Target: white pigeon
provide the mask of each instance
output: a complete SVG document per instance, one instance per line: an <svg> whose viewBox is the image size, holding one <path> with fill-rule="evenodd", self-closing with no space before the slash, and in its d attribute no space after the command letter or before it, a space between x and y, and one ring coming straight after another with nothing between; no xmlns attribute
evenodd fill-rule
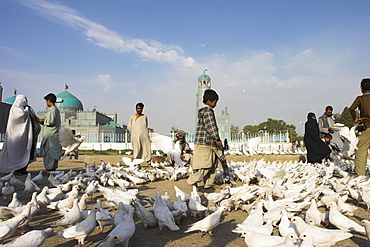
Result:
<svg viewBox="0 0 370 247"><path fill-rule="evenodd" d="M340 196L337 201L338 209L340 212L344 214L349 216L353 216L355 211L359 208L355 206L345 203L343 199Z"/></svg>
<svg viewBox="0 0 370 247"><path fill-rule="evenodd" d="M365 228L354 221L345 216L338 211L338 207L335 201L329 203L330 211L329 215L329 219L330 223L334 225L340 229L346 231L354 230L355 231L363 233L367 233L366 232Z"/></svg>
<svg viewBox="0 0 370 247"><path fill-rule="evenodd" d="M288 218L286 210L282 210L282 215L281 220L279 224L279 232L282 237L286 237L288 234L293 233L297 235L298 233L297 229L295 228L294 224L292 224Z"/></svg>
<svg viewBox="0 0 370 247"><path fill-rule="evenodd" d="M68 238L74 238L78 240L78 244L83 246L85 238L89 235L95 230L96 226L96 214L99 210L98 206L94 206L91 210L90 214L87 217L87 218L78 224L74 226L68 228L59 232L55 237Z"/></svg>
<svg viewBox="0 0 370 247"><path fill-rule="evenodd" d="M311 205L307 211L306 212L305 216L305 220L307 224L310 224L311 221L315 226L319 226L321 222L321 213L318 209L317 207L316 200L315 199L311 199Z"/></svg>
<svg viewBox="0 0 370 247"><path fill-rule="evenodd" d="M19 215L1 223L0 224L0 240L6 239L7 238L13 236L20 224L21 224L26 220L26 216L22 215Z"/></svg>
<svg viewBox="0 0 370 247"><path fill-rule="evenodd" d="M102 233L104 229L104 226L109 225L115 224L114 223L114 218L110 211L107 210L102 207L102 203L101 200L97 200L97 205L99 209L99 213L98 211L96 215L96 219L98 222L100 230L101 229L100 233Z"/></svg>
<svg viewBox="0 0 370 247"><path fill-rule="evenodd" d="M154 205L152 207L154 214L158 221L159 228L161 233L163 226L167 226L170 230L175 231L179 230L180 229L176 224L173 216L167 205L163 200L161 197L160 192L156 191L156 197Z"/></svg>
<svg viewBox="0 0 370 247"><path fill-rule="evenodd" d="M25 188L24 189L24 193L29 194L31 194L36 191L36 192L40 192L41 190L36 184L36 183L31 180L31 173L28 173L26 179L24 183Z"/></svg>
<svg viewBox="0 0 370 247"><path fill-rule="evenodd" d="M245 238L245 242L247 245L248 246L254 247L270 246L278 245L284 242L285 240L285 238L278 236L274 236L265 234L257 233L247 230L242 233L241 236Z"/></svg>
<svg viewBox="0 0 370 247"><path fill-rule="evenodd" d="M118 236L120 235L109 235L103 242L96 246L99 247L111 247L116 245L117 243L122 242L122 239Z"/></svg>
<svg viewBox="0 0 370 247"><path fill-rule="evenodd" d="M286 235L284 242L279 244L273 245L273 247L293 247L297 246L296 243L298 242L299 238L296 233L290 233Z"/></svg>
<svg viewBox="0 0 370 247"><path fill-rule="evenodd" d="M18 195L17 192L14 192L13 195L12 200L8 205L9 208L15 208L23 206L23 205L19 200L17 196Z"/></svg>
<svg viewBox="0 0 370 247"><path fill-rule="evenodd" d="M91 181L85 190L85 194L87 194L90 198L91 200L92 198L93 193L96 191L96 186L99 182L95 180Z"/></svg>
<svg viewBox="0 0 370 247"><path fill-rule="evenodd" d="M174 186L176 197L177 199L179 195L182 201L186 201L190 199L191 196L187 193L183 191L176 186Z"/></svg>
<svg viewBox="0 0 370 247"><path fill-rule="evenodd" d="M170 137L158 134L159 133L153 133L151 140L152 140L152 144L154 144L156 148L156 149L161 150L168 155L170 155L173 157L176 164L181 167L184 167L184 163L181 159L180 154L181 154L179 150L178 149L174 147L174 143L172 139Z"/></svg>
<svg viewBox="0 0 370 247"><path fill-rule="evenodd" d="M21 236L14 241L14 242L3 245L6 246L11 246L15 247L24 246L40 246L44 243L45 239L51 236L53 232L53 228L48 228L44 230L33 230Z"/></svg>
<svg viewBox="0 0 370 247"><path fill-rule="evenodd" d="M48 187L46 186L41 190L40 194L37 195L37 202L40 208L41 207L45 207L50 204L51 200L50 199L47 195Z"/></svg>
<svg viewBox="0 0 370 247"><path fill-rule="evenodd" d="M262 225L244 224L238 224L236 228L232 230L232 232L237 233L241 233L241 234L245 231L251 231L257 233L265 234L267 235L271 235L273 230L272 220L267 220L266 224Z"/></svg>
<svg viewBox="0 0 370 247"><path fill-rule="evenodd" d="M362 220L362 225L365 227L367 239L370 241L370 221L368 220L364 220L366 219Z"/></svg>
<svg viewBox="0 0 370 247"><path fill-rule="evenodd" d="M86 138L83 136L79 138L74 137L74 136L71 130L68 128L64 126L60 126L62 127L59 127L59 132L58 138L61 145L65 148L66 148L65 152L62 158L60 159L62 160L66 157L73 151L78 149L78 148L84 140Z"/></svg>
<svg viewBox="0 0 370 247"><path fill-rule="evenodd" d="M68 208L72 208L75 197L76 199L78 195L72 194L72 196L70 196L65 199L63 199L58 201L52 202L48 205L46 207L50 209L57 210Z"/></svg>
<svg viewBox="0 0 370 247"><path fill-rule="evenodd" d="M43 171L41 171L37 174L39 175L37 175L31 179L33 182L37 183L42 181L43 179Z"/></svg>
<svg viewBox="0 0 370 247"><path fill-rule="evenodd" d="M78 198L75 198L73 203L73 207L69 210L68 211L62 218L58 220L50 226L66 226L73 225L80 221L82 217L79 206L78 202Z"/></svg>
<svg viewBox="0 0 370 247"><path fill-rule="evenodd" d="M203 236L203 234L209 233L213 237L212 230L219 225L222 214L225 208L226 207L220 207L217 211L208 216L203 219L192 224L184 233L186 233L194 231L199 231L201 236Z"/></svg>
<svg viewBox="0 0 370 247"><path fill-rule="evenodd" d="M133 202L133 206L135 207L135 211L140 220L143 222L145 228L157 226L158 222L154 214L146 209L138 200L139 199L135 199Z"/></svg>
<svg viewBox="0 0 370 247"><path fill-rule="evenodd" d="M208 208L204 206L197 200L199 200L197 196L195 195L194 197L194 192L191 192L191 196L189 200L188 206L191 211L192 214L194 218L199 214L206 211L207 209Z"/></svg>
<svg viewBox="0 0 370 247"><path fill-rule="evenodd" d="M109 233L106 239L106 241L112 236L119 236L119 238L123 241L119 242L120 247L121 246L129 247L129 241L135 232L136 227L135 224L133 217L134 209L132 206L128 210L126 217L116 225L114 229Z"/></svg>
<svg viewBox="0 0 370 247"><path fill-rule="evenodd" d="M300 247L314 247L313 242L313 238L311 234L307 232L302 232L299 237L300 240L301 238L301 242Z"/></svg>
<svg viewBox="0 0 370 247"><path fill-rule="evenodd" d="M47 195L50 200L51 201L55 202L56 201L62 200L64 196L63 189L63 185L58 185L57 187L52 190L53 189L48 189L48 193Z"/></svg>
<svg viewBox="0 0 370 247"><path fill-rule="evenodd" d="M9 184L9 182L5 182L5 184L3 188L2 187L2 192L4 199L4 200L8 200L8 199L12 198L12 196L15 190L14 191L14 187Z"/></svg>
<svg viewBox="0 0 370 247"><path fill-rule="evenodd" d="M321 228L307 224L303 219L297 216L293 216L291 220L300 234L304 232L306 232L310 233L313 238L313 241L314 245L323 246L330 246L335 245L335 243L351 237L352 237L352 234L347 232L343 232L342 230L333 230Z"/></svg>
<svg viewBox="0 0 370 247"><path fill-rule="evenodd" d="M367 210L369 210L370 208L370 187L368 186L363 186L360 188L362 193L362 197L361 197L363 201L367 206Z"/></svg>

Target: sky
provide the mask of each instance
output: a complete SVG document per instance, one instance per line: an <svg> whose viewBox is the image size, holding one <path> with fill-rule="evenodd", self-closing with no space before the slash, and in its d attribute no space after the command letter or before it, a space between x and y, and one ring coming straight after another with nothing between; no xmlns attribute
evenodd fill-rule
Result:
<svg viewBox="0 0 370 247"><path fill-rule="evenodd" d="M273 118L295 125L299 134L303 133L303 125L310 111L320 117L326 105L332 105L335 113L341 113L345 106L350 106L356 96L361 94L359 87L361 79L370 77L370 14L370 1L284 1L180 0L125 1L111 0L61 0L57 1L27 0L0 0L0 80L4 89L3 100L13 95L13 90L28 97L30 105L38 112L46 108L43 98L48 92L61 93L67 83L70 92L81 100L86 111L95 108L102 113L118 113L118 124L126 124L135 110L135 104L142 101L145 105L144 112L149 118L149 127L160 133L168 133L173 126L192 134L195 130L197 79L206 70L211 79L211 86L220 96L215 112L218 116L224 108L228 107L231 123L241 129L246 125L255 125Z"/></svg>

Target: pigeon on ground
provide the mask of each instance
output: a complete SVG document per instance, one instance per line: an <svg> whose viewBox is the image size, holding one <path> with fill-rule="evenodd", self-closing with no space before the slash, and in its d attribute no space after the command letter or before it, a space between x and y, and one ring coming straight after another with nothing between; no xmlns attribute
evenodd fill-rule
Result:
<svg viewBox="0 0 370 247"><path fill-rule="evenodd" d="M98 206L94 206L91 211L87 218L78 224L74 226L68 228L59 232L55 237L68 238L74 238L78 241L78 245L83 246L85 238L89 235L95 230L96 226L96 214L99 210Z"/></svg>
<svg viewBox="0 0 370 247"><path fill-rule="evenodd" d="M15 175L12 175L9 182L10 185L14 186L18 187L16 186L23 187L24 185L24 183L20 180L15 177Z"/></svg>
<svg viewBox="0 0 370 247"><path fill-rule="evenodd" d="M207 207L203 206L200 202L196 200L198 198L195 196L193 196L194 194L194 192L191 192L192 196L191 196L189 200L188 206L191 211L193 217L196 218L197 215L203 213L201 212L205 212L207 209Z"/></svg>
<svg viewBox="0 0 370 247"><path fill-rule="evenodd" d="M299 233L301 234L304 232L308 232L313 238L313 244L319 246L330 246L335 245L335 243L348 238L352 237L352 234L341 230L333 230L321 228L307 224L303 219L297 216L293 216L291 220L292 222L296 227Z"/></svg>
<svg viewBox="0 0 370 247"><path fill-rule="evenodd" d="M82 216L80 210L78 202L78 198L75 198L73 203L73 207L69 210L68 211L62 218L58 220L53 224L51 226L55 227L56 226L66 226L73 225L77 223L81 220Z"/></svg>
<svg viewBox="0 0 370 247"><path fill-rule="evenodd" d="M288 233L290 234L286 235L284 242L276 245L273 245L273 247L293 247L297 246L296 244L299 240L299 236L298 238L297 234L293 233Z"/></svg>
<svg viewBox="0 0 370 247"><path fill-rule="evenodd" d="M314 247L313 242L313 238L311 234L307 232L302 232L299 237L299 238L301 241L300 247Z"/></svg>
<svg viewBox="0 0 370 247"><path fill-rule="evenodd" d="M137 215L143 223L145 228L152 227L153 227L159 224L158 223L157 219L154 214L146 209L138 200L139 199L135 199L133 202L133 205L135 209L135 211Z"/></svg>
<svg viewBox="0 0 370 247"><path fill-rule="evenodd" d="M215 236L212 234L212 230L219 225L222 214L225 208L226 207L220 207L217 211L208 216L201 220L196 222L189 227L184 233L186 233L199 230L201 236L202 238L203 234L209 233L213 238Z"/></svg>
<svg viewBox="0 0 370 247"><path fill-rule="evenodd" d="M336 203L334 202L330 202L329 205L330 209L329 218L330 223L334 225L340 229L346 231L354 230L355 231L363 233L366 233L365 228L354 221L345 216L338 211L338 207Z"/></svg>
<svg viewBox="0 0 370 247"><path fill-rule="evenodd" d="M99 247L110 247L114 246L118 243L122 241L122 239L118 236L120 235L109 235L111 236L107 236L107 238L103 242L96 246Z"/></svg>
<svg viewBox="0 0 370 247"><path fill-rule="evenodd" d="M319 226L321 222L321 213L318 209L317 207L316 200L314 199L312 199L310 208L306 211L305 220L307 224L311 224L311 223L316 226Z"/></svg>
<svg viewBox="0 0 370 247"><path fill-rule="evenodd" d="M100 230L101 230L100 233L102 233L104 229L104 226L109 225L115 224L114 223L114 218L110 211L107 210L102 207L102 203L101 200L97 200L97 205L99 209L99 212L97 212L96 217L96 219L98 222Z"/></svg>
<svg viewBox="0 0 370 247"><path fill-rule="evenodd" d="M41 190L40 194L37 195L37 202L40 208L41 207L45 207L51 203L51 201L49 197L47 195L48 187L46 186Z"/></svg>
<svg viewBox="0 0 370 247"><path fill-rule="evenodd" d="M271 246L278 245L284 242L285 240L285 238L278 236L274 236L265 234L257 233L247 230L248 231L244 231L241 236L245 238L245 242L247 245L248 246Z"/></svg>
<svg viewBox="0 0 370 247"><path fill-rule="evenodd" d="M370 241L370 221L368 220L364 220L366 219L362 220L362 224L365 228L366 232L366 235L369 241Z"/></svg>
<svg viewBox="0 0 370 247"><path fill-rule="evenodd" d="M31 179L33 182L37 183L42 181L43 179L43 171L41 171L37 174L39 175L37 175Z"/></svg>
<svg viewBox="0 0 370 247"><path fill-rule="evenodd" d="M135 224L133 217L134 209L133 207L130 207L126 216L123 220L119 222L116 226L108 235L106 239L106 241L112 236L118 236L122 241L118 244L127 247L129 246L129 241L135 232L136 227Z"/></svg>
<svg viewBox="0 0 370 247"><path fill-rule="evenodd" d="M15 190L14 191L14 187L9 184L9 182L5 182L5 184L3 188L2 189L2 193L4 197L4 200L10 200L8 199L12 198L12 196Z"/></svg>
<svg viewBox="0 0 370 247"><path fill-rule="evenodd" d="M44 243L45 239L51 236L53 232L53 228L48 228L44 230L33 230L29 232L28 232L15 240L14 242L3 245L5 246L11 246L15 247L24 246L40 246Z"/></svg>
<svg viewBox="0 0 370 247"><path fill-rule="evenodd" d="M9 208L15 208L23 206L23 205L19 200L17 196L18 195L17 192L14 192L13 195L12 200L8 205Z"/></svg>
<svg viewBox="0 0 370 247"><path fill-rule="evenodd" d="M160 192L156 191L156 197L154 205L152 207L154 214L158 221L159 228L161 234L162 229L164 225L168 227L171 231L176 231L180 229L176 224L173 216L168 207L161 197Z"/></svg>
<svg viewBox="0 0 370 247"><path fill-rule="evenodd" d="M1 223L0 224L0 240L2 240L13 236L20 224L22 224L27 218L27 217L23 215L19 215Z"/></svg>
<svg viewBox="0 0 370 247"><path fill-rule="evenodd" d="M47 208L55 210L59 210L67 208L71 208L73 205L74 199L78 197L76 196L78 195L72 194L72 196L70 196L65 199L63 199L58 201L52 202L48 205L46 206Z"/></svg>
<svg viewBox="0 0 370 247"><path fill-rule="evenodd" d="M186 201L190 199L190 195L188 193L184 192L181 190L176 186L174 186L175 191L176 195L176 197L177 199L179 195L180 196L182 201Z"/></svg>

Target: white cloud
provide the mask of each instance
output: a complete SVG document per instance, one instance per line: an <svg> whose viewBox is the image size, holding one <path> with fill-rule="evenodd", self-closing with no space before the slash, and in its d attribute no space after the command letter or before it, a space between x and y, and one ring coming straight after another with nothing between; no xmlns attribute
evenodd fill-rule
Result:
<svg viewBox="0 0 370 247"><path fill-rule="evenodd" d="M145 60L150 60L164 63L168 63L175 66L181 66L190 67L194 66L195 62L193 58L184 56L181 47L170 45L166 45L154 40L146 41L139 39L124 40L116 32L109 30L105 27L86 18L81 16L78 12L73 9L62 5L56 2L50 2L38 0L36 1L21 1L27 6L34 9L42 15L56 22L70 25L71 27L83 29L83 33L87 38L88 41L100 47L113 50L122 53L126 53L133 52Z"/></svg>
<svg viewBox="0 0 370 247"><path fill-rule="evenodd" d="M333 69L332 65L332 61L330 62L324 61L328 58L318 55L313 49L307 49L303 51L296 54L291 57L289 57L289 61L283 67L287 72L291 73L314 74L324 74L329 72Z"/></svg>
<svg viewBox="0 0 370 247"><path fill-rule="evenodd" d="M92 82L93 84L102 85L104 87L103 91L106 92L111 92L114 87L114 83L115 84L112 80L111 75L107 74L103 75L98 75Z"/></svg>

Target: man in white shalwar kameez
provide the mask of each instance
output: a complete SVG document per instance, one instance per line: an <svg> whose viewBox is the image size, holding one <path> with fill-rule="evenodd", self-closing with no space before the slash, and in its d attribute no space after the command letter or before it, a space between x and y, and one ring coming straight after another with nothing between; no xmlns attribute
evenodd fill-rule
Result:
<svg viewBox="0 0 370 247"><path fill-rule="evenodd" d="M60 114L58 109L55 105L56 100L56 96L51 93L44 97L47 107L48 105L46 114L45 119L38 119L44 126L42 135L43 137L40 148L40 156L43 156L43 161L46 171L52 171L58 169L58 162L62 155L62 147L58 139L58 134L59 128L61 124L61 119Z"/></svg>
<svg viewBox="0 0 370 247"><path fill-rule="evenodd" d="M5 138L2 151L0 153L0 172L9 173L7 172L15 171L20 175L27 174L27 165L36 159L36 147L37 137L40 131L40 126L36 119L36 115L32 108L28 104L26 96L22 95L17 95L15 100L10 110L7 126Z"/></svg>
<svg viewBox="0 0 370 247"><path fill-rule="evenodd" d="M149 137L148 126L148 121L147 116L142 113L143 112L144 104L139 102L136 106L136 112L138 112L131 117L128 124L128 129L131 135L131 142L133 150L133 159L142 159L147 162L151 162L151 145Z"/></svg>

